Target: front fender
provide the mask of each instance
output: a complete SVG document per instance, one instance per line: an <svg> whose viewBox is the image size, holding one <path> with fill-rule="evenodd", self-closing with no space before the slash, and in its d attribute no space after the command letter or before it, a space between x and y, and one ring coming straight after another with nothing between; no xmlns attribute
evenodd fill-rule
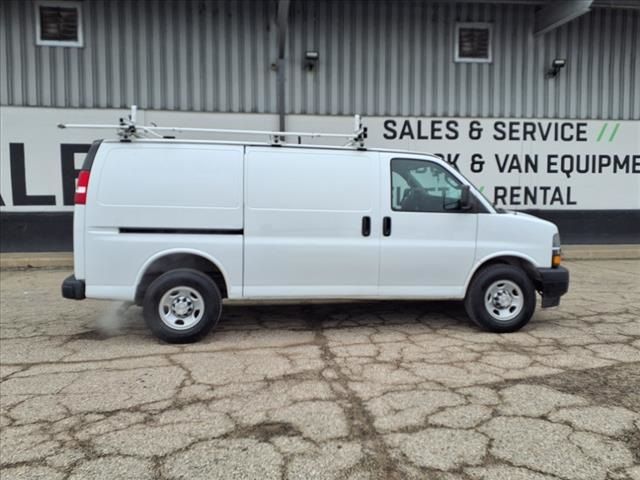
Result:
<svg viewBox="0 0 640 480"><path fill-rule="evenodd" d="M535 269L540 267L533 258L520 252L512 251L500 251L485 256L475 262L469 274L466 279L464 288L465 296L468 288L475 274L485 265L498 259L505 259L509 263L513 262L514 260L524 262L531 268Z"/></svg>

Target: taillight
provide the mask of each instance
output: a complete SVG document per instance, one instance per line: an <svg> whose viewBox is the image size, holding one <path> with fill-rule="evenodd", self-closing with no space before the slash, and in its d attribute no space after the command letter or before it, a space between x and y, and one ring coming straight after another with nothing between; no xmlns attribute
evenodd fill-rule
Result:
<svg viewBox="0 0 640 480"><path fill-rule="evenodd" d="M78 176L77 181L77 185L74 198L75 205L86 205L86 200L87 194L90 175L90 170L81 170Z"/></svg>

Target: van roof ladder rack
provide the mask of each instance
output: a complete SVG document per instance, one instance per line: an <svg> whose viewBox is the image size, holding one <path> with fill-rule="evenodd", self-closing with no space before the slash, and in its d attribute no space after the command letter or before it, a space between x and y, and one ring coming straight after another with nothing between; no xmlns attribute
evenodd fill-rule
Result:
<svg viewBox="0 0 640 480"><path fill-rule="evenodd" d="M364 144L368 135L367 128L362 124L360 115L354 115L354 131L350 133L328 133L249 130L202 128L180 127L166 127L137 125L136 121L137 111L137 106L133 105L127 118L120 118L118 124L59 124L57 128L116 129L118 136L124 141L129 141L133 138L140 138L151 137L161 139L167 138L160 132L187 133L211 133L241 135L267 135L270 145L277 145L286 144L285 139L288 136L298 137L300 143L300 138L341 138L347 141L345 145L364 149Z"/></svg>

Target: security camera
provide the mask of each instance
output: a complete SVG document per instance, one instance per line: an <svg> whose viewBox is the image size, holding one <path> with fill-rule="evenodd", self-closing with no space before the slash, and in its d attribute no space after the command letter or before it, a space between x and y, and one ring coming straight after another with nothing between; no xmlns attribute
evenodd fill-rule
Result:
<svg viewBox="0 0 640 480"><path fill-rule="evenodd" d="M547 71L546 76L548 78L553 78L557 76L561 69L565 67L566 65L566 59L560 59L558 58L553 60L551 67L552 68Z"/></svg>

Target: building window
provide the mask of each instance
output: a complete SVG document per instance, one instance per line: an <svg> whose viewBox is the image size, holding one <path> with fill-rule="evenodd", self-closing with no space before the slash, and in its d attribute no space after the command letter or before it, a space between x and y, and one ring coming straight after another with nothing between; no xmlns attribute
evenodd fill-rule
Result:
<svg viewBox="0 0 640 480"><path fill-rule="evenodd" d="M77 47L83 47L82 14L82 6L80 2L74 1L67 1L39 0L35 2L36 40L36 44L44 46Z"/></svg>
<svg viewBox="0 0 640 480"><path fill-rule="evenodd" d="M455 30L455 51L454 53L456 62L481 62L488 63L492 62L492 25L488 23L457 23Z"/></svg>

